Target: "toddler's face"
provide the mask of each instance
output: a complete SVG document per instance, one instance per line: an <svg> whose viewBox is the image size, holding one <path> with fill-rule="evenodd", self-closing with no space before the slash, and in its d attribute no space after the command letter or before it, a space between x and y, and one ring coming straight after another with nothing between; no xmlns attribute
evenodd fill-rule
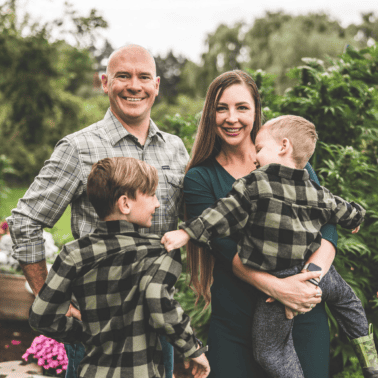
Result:
<svg viewBox="0 0 378 378"><path fill-rule="evenodd" d="M255 141L257 168L268 164L275 163L280 164L282 159L279 155L281 149L281 145L275 140L267 129L263 128L258 133Z"/></svg>

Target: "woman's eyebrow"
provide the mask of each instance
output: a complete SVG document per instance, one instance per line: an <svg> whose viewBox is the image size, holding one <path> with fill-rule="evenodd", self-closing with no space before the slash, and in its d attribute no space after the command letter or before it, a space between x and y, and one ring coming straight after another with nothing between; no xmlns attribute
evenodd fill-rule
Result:
<svg viewBox="0 0 378 378"><path fill-rule="evenodd" d="M239 102L234 105L240 106L238 105L249 105L249 102L245 101L241 101L243 102ZM217 105L221 105L226 106L228 105L228 103L218 102Z"/></svg>

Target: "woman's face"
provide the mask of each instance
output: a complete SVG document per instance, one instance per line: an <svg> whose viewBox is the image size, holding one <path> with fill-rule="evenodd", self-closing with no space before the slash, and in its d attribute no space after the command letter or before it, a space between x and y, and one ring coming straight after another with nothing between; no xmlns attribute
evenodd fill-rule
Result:
<svg viewBox="0 0 378 378"><path fill-rule="evenodd" d="M225 89L216 107L216 133L221 139L223 143L234 146L238 146L246 141L250 142L250 135L252 130L255 117L255 106L249 88L242 84L236 84Z"/></svg>

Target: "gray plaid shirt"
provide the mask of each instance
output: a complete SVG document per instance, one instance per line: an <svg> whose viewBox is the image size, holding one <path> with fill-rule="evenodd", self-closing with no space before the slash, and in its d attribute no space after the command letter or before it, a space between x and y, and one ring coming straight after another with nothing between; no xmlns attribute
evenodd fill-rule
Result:
<svg viewBox="0 0 378 378"><path fill-rule="evenodd" d="M363 222L365 211L359 204L347 202L341 198L333 195L325 188L310 180L307 170L299 170L276 164L269 164L236 181L227 197L216 202L214 206L206 210L198 218L194 218L179 226L194 239L207 244L212 238L226 236L236 233L238 253L243 264L248 265L256 269L268 271L276 271L283 270L301 263L309 258L311 254L319 248L321 243L321 226L327 223L339 224L343 227L353 229Z"/></svg>
<svg viewBox="0 0 378 378"><path fill-rule="evenodd" d="M164 334L180 353L187 357L196 352L197 344L190 323L190 319L183 311L178 302L173 299L174 286L182 271L180 251L176 249L168 254L161 244L159 236L142 234L137 233L137 227L126 221L98 222L98 229L93 233L65 245L53 264L45 283L35 300L30 313L29 322L32 327L47 336L62 342L83 342L86 348L86 354L79 367L79 376L92 378L115 377L141 378L164 376L164 366L158 334ZM83 322L71 317L66 317L72 294L77 298Z"/></svg>
<svg viewBox="0 0 378 378"><path fill-rule="evenodd" d="M103 120L72 134L67 136L58 142L50 159L46 161L44 166L9 218L7 218L14 244L14 257L24 263L34 263L45 259L44 241L42 235L42 228L51 228L59 219L67 207L71 204L71 225L72 233L75 239L94 231L97 225L98 217L86 194L87 179L93 164L104 158L119 157L133 157L144 161L157 168L159 175L159 182L156 194L161 206L156 211L154 215L151 228L141 230L141 233L162 234L171 230L176 229L180 202L182 197L183 175L189 156L182 141L179 137L160 131L151 119L149 133L144 146L140 145L136 137L131 134L126 130L109 109Z"/></svg>

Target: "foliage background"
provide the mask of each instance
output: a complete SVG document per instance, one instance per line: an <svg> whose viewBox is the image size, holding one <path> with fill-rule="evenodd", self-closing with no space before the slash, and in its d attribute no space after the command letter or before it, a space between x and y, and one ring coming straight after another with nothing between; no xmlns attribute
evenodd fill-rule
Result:
<svg viewBox="0 0 378 378"><path fill-rule="evenodd" d="M316 124L320 140L311 162L323 184L336 194L362 204L367 210L366 219L360 232L355 235L340 228L337 256L334 264L342 276L353 288L361 300L378 337L378 255L377 250L378 200L377 196L378 85L378 19L373 12L361 15L361 24L344 27L323 13L294 16L281 12L267 13L250 24L220 25L206 37L204 53L199 64L170 52L165 56L156 56L157 71L161 79L160 94L152 111L152 117L161 129L181 137L190 152L207 87L218 74L231 69L243 69L249 71L254 78L261 92L265 120L283 114L301 115ZM66 135L81 129L102 118L108 106L108 99L102 92L99 76L104 70L103 60L114 50L109 41L101 39L100 30L107 27L107 23L93 8L86 17L79 14L67 3L65 13L51 23L42 25L27 17L20 19L17 15L17 0L7 0L0 9L0 220L8 216L52 152L57 141ZM345 337L330 314L330 320L333 374L345 368L342 376L361 376ZM191 317L198 336L206 341L211 308L203 311L203 300L196 308L194 294L187 286L187 277L184 272L177 284L177 298ZM72 239L70 228L70 209L68 209L52 230L56 244L61 245ZM67 36L71 36L74 43L67 43ZM185 273L185 249L183 259Z"/></svg>

